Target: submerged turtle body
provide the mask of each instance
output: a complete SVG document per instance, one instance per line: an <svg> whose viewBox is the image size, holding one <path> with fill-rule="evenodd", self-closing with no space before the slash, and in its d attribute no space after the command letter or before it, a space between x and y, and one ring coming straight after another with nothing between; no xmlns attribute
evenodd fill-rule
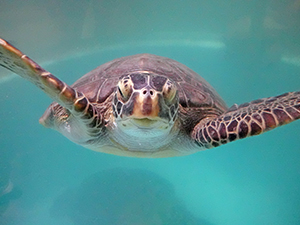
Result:
<svg viewBox="0 0 300 225"><path fill-rule="evenodd" d="M184 65L168 58L147 54L138 54L140 55L129 56L117 59L102 65L85 75L74 83L71 87L77 91L83 93L92 104L96 104L98 108L104 116L105 126L105 131L100 134L96 139L87 137L88 140L81 144L93 150L121 155L155 157L183 155L190 154L198 150L196 143L189 138L190 133L198 122L209 115L214 116L221 115L226 109L226 105L217 93L204 79ZM60 117L71 119L69 113L57 103L53 103L48 109L40 120L43 125L52 128L57 129L74 142L78 142L81 130L74 138L75 126L72 128L73 134L69 133L65 128L65 123L57 123ZM159 95L167 85L168 80L174 85L172 109L168 106L164 104L164 100L159 98L151 97L150 91ZM145 123L157 120L157 117L161 118L166 116L166 122L167 130L158 131L154 131ZM130 98L126 101L130 103L126 105L121 96L117 97L121 89L126 89L125 84L133 92L147 91L148 93L139 98L139 95L130 94ZM129 126L132 124L117 123L118 119L124 119L125 116L133 116L141 121L136 126L141 128L136 132ZM166 92L161 95L171 94Z"/></svg>
<svg viewBox="0 0 300 225"><path fill-rule="evenodd" d="M274 97L262 99L240 105L235 105L228 109L219 95L203 78L179 62L163 57L147 54L134 55L116 59L100 66L82 77L71 86L69 86L41 67L21 52L0 38L0 65L12 71L29 80L40 88L54 100L40 120L43 125L57 130L71 140L92 150L125 156L144 157L165 157L186 155L201 150L218 146L239 139L258 134L300 118L300 92L293 92Z"/></svg>

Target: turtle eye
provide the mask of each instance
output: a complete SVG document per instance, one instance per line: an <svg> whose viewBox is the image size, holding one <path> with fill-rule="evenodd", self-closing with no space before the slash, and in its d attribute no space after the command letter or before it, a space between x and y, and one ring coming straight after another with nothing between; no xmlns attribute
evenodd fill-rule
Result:
<svg viewBox="0 0 300 225"><path fill-rule="evenodd" d="M118 89L117 94L118 92L118 98L122 100L123 100L123 102L128 100L130 98L132 91L132 83L130 79L127 79L125 78L119 81L117 89Z"/></svg>
<svg viewBox="0 0 300 225"><path fill-rule="evenodd" d="M177 94L177 87L169 80L167 80L163 87L163 95L165 99L169 104L173 103L173 101L175 97Z"/></svg>
<svg viewBox="0 0 300 225"><path fill-rule="evenodd" d="M118 93L122 96L120 97L125 98L119 86L118 89Z"/></svg>

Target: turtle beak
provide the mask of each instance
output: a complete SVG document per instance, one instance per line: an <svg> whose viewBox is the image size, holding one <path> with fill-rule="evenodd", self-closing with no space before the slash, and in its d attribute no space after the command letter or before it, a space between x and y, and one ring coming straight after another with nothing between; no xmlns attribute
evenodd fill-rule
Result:
<svg viewBox="0 0 300 225"><path fill-rule="evenodd" d="M147 88L142 89L136 97L131 117L137 119L145 119L154 120L159 117L160 107L159 100L159 96L155 90L145 87Z"/></svg>
<svg viewBox="0 0 300 225"><path fill-rule="evenodd" d="M142 129L148 129L159 128L162 126L166 127L165 126L169 122L164 120L164 119L160 117L160 99L162 100L161 96L154 90L150 88L146 87L140 91L138 95L136 95L136 96L132 113L129 117L131 121L132 124Z"/></svg>

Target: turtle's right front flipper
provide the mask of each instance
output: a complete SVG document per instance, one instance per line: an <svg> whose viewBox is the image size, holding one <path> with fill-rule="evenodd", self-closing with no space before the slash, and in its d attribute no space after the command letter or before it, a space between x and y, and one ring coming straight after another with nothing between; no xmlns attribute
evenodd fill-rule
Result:
<svg viewBox="0 0 300 225"><path fill-rule="evenodd" d="M211 148L240 139L255 135L258 135L264 132L285 124L289 123L300 118L300 92L291 92L279 96L261 99L240 105L241 106L235 105L226 112L218 117L214 118L208 118L200 122L193 130L192 137L199 146L207 148Z"/></svg>
<svg viewBox="0 0 300 225"><path fill-rule="evenodd" d="M101 115L97 112L83 93L77 91L60 80L53 75L49 72L45 70L32 60L17 49L2 39L0 39L0 65L8 69L26 79L30 81L41 89L55 101L68 110L73 116L79 120L85 122L87 129L91 124L95 127L95 123L99 125L102 121Z"/></svg>
<svg viewBox="0 0 300 225"><path fill-rule="evenodd" d="M4 40L0 38L0 65L28 80L40 88L54 100L65 107L69 109L73 102L78 99L78 96L83 94L77 93L74 89L70 87L66 84L41 67L36 63L17 49Z"/></svg>

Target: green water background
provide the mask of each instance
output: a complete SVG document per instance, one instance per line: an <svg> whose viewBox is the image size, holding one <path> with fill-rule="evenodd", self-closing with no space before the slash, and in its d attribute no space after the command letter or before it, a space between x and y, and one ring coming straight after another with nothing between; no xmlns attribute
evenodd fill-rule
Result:
<svg viewBox="0 0 300 225"><path fill-rule="evenodd" d="M119 157L90 151L72 143L58 133L38 125L38 119L51 102L41 91L23 79L8 74L10 80L0 83L0 179L10 179L14 187L11 194L0 200L0 225L15 224L27 225L36 224L131 224L154 225L158 224L249 225L255 224L294 225L300 224L300 168L299 121L256 137L239 141L211 150L184 157L160 159L143 159ZM0 36L8 40L64 81L70 84L87 72L101 64L118 57L145 52L173 58L193 69L213 85L229 106L261 98L298 90L300 86L299 47L299 13L297 1L254 1L250 2L222 1L97 1L43 3L39 1L16 2L0 1ZM0 69L0 75L7 78L5 69Z"/></svg>

